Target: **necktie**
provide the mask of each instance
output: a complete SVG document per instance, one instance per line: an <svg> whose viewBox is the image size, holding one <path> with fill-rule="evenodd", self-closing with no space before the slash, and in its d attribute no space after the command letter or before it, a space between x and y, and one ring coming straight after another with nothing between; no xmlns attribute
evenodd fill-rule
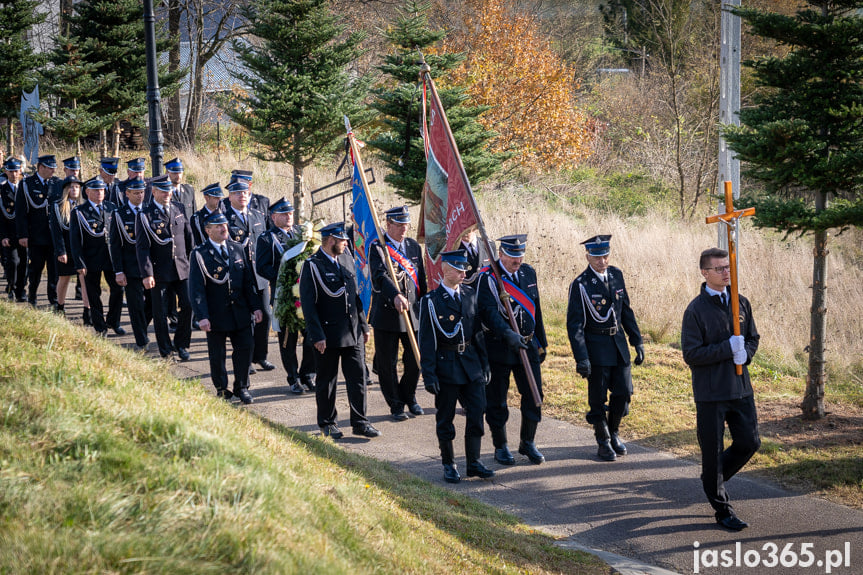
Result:
<svg viewBox="0 0 863 575"><path fill-rule="evenodd" d="M221 256L226 262L228 259L228 253L225 245L222 245L220 250Z"/></svg>
<svg viewBox="0 0 863 575"><path fill-rule="evenodd" d="M725 292L724 291L721 295L721 299L723 306L726 306L727 308L727 296Z"/></svg>
<svg viewBox="0 0 863 575"><path fill-rule="evenodd" d="M458 290L454 291L453 296L454 299L457 304L460 304L460 294Z"/></svg>

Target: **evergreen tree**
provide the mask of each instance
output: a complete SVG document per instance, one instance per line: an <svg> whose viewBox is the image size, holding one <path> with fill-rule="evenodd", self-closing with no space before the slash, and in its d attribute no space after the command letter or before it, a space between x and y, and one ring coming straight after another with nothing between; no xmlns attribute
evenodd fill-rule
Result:
<svg viewBox="0 0 863 575"><path fill-rule="evenodd" d="M369 117L362 100L368 92L369 79L350 76L347 67L360 56L359 45L365 34L357 32L347 34L338 17L331 13L326 0L259 0L244 10L253 38L246 42L236 41L232 44L246 70L231 72L247 91L238 94L234 103L222 102L233 121L247 129L253 139L266 148L256 155L265 160L286 162L292 165L294 172L294 203L300 216L305 215L302 185L304 170L323 153L333 151L345 136L343 117L347 116L354 126L362 125Z"/></svg>
<svg viewBox="0 0 863 575"><path fill-rule="evenodd" d="M378 68L391 79L374 90L375 99L371 105L380 115L380 121L387 128L367 144L379 150L380 156L391 170L384 180L394 187L399 195L414 203L420 202L426 171L424 147L419 124L421 120L421 87L417 86L422 52L434 46L446 36L445 30L429 30L428 15L431 3L414 0L407 0L393 26L383 34L395 50L384 57L384 63ZM472 184L478 184L495 173L508 156L490 153L485 146L496 134L484 129L476 118L490 107L466 105L468 97L463 89L456 87L444 88L436 83L450 70L455 69L464 58L461 54L429 54L424 55L435 81L468 176Z"/></svg>
<svg viewBox="0 0 863 575"><path fill-rule="evenodd" d="M14 0L0 3L0 60L3 64L2 79L0 83L0 117L5 117L7 121L7 154L14 154L13 122L18 113L23 91L31 91L36 83L36 71L43 62L42 56L35 53L27 36L28 31L45 20L46 15L36 12L39 1L25 0Z"/></svg>
<svg viewBox="0 0 863 575"><path fill-rule="evenodd" d="M863 0L809 0L808 5L792 17L749 9L735 11L749 24L756 35L772 39L791 49L785 57L767 57L745 63L753 69L760 89L751 107L740 111L741 127L725 126L726 140L745 164L745 174L765 185L766 194L748 198L750 204L756 206L756 225L777 229L789 233L812 233L814 240L814 262L807 387L802 405L804 418L816 419L824 416L823 396L826 377L825 364L826 266L828 229L863 225L863 197L860 192L863 181L863 20L860 16Z"/></svg>

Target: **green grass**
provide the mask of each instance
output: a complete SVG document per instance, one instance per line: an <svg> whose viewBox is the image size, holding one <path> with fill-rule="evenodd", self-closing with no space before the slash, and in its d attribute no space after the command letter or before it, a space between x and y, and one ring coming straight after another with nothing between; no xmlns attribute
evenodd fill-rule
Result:
<svg viewBox="0 0 863 575"><path fill-rule="evenodd" d="M196 382L178 381L159 361L147 360L88 334L60 318L0 302L0 383L4 392L0 431L0 573L417 573L530 572L607 573L608 567L592 556L559 549L550 536L536 533L513 517L406 474L380 462L345 452L329 441L271 424L216 399Z"/></svg>

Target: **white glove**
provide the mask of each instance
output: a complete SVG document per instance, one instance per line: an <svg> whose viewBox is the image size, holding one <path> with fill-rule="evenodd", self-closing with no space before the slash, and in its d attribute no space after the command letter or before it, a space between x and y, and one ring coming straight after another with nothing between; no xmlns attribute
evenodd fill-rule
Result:
<svg viewBox="0 0 863 575"><path fill-rule="evenodd" d="M740 351L745 349L745 339L743 335L739 336L731 336L729 339L729 344L730 342L732 352L736 353Z"/></svg>
<svg viewBox="0 0 863 575"><path fill-rule="evenodd" d="M733 358L734 364L738 365L742 365L746 363L747 359L747 353L745 349L734 352Z"/></svg>

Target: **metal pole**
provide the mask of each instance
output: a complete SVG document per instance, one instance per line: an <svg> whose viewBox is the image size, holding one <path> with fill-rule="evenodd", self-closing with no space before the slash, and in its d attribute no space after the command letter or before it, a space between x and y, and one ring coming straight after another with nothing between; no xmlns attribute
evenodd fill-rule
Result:
<svg viewBox="0 0 863 575"><path fill-rule="evenodd" d="M721 26L719 123L739 125L740 95L740 75L741 21L739 17L732 14L730 10L741 6L741 0L726 0L722 3ZM719 172L718 182L731 182L733 198L738 199L740 191L740 162L729 148L724 138L720 134L718 165ZM727 250L727 232L723 223L718 223L718 246ZM724 199L719 199L718 213L724 213L725 207Z"/></svg>
<svg viewBox="0 0 863 575"><path fill-rule="evenodd" d="M149 133L148 140L149 144L152 170L152 177L162 176L163 162L163 136L161 122L160 92L158 81L155 29L155 18L153 6L153 0L144 0L144 17L146 60L148 113L149 119Z"/></svg>

